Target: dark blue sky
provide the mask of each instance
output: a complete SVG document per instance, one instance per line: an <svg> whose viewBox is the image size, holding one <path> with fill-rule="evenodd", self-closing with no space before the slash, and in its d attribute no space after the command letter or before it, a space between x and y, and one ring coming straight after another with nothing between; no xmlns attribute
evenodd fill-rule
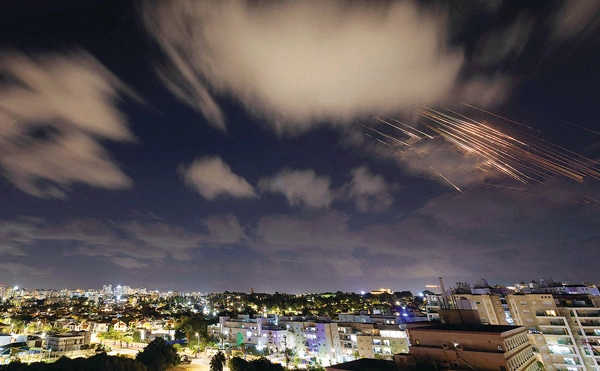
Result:
<svg viewBox="0 0 600 371"><path fill-rule="evenodd" d="M315 3L227 2L27 1L7 7L0 17L0 283L30 287L97 287L107 283L162 289L287 291L366 290L382 287L419 291L442 275L450 282L487 278L490 282L507 284L544 277L577 281L599 281L596 255L600 240L600 182L597 177L600 143L599 2L343 2ZM474 131L457 133L473 123L480 131L490 127L511 137L508 148L485 132L486 150ZM419 115L423 106L460 120L453 129ZM385 116L397 119L411 135L377 121ZM547 165L582 174L581 182ZM459 135L475 149L455 143L453 135ZM521 182L510 175L524 175Z"/></svg>

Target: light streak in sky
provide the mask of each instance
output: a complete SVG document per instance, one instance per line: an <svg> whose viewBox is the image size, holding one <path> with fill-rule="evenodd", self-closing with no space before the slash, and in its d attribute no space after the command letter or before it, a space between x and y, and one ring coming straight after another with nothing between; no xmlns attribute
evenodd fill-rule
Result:
<svg viewBox="0 0 600 371"><path fill-rule="evenodd" d="M451 185L457 190L462 193L462 190L457 186L453 183L441 173L431 166L429 167L433 170L441 177L447 182Z"/></svg>
<svg viewBox="0 0 600 371"><path fill-rule="evenodd" d="M441 138L454 145L464 153L478 156L481 160L476 169L483 171L493 169L521 183L526 184L537 182L542 183L553 178L562 177L581 182L587 177L600 179L600 170L599 163L567 149L537 137L530 132L540 132L524 124L465 103L459 103L513 124L529 129L525 131L515 129L516 133L510 133L499 126L493 127L489 124L447 108L434 109L427 107L418 108L413 112L420 118L419 123L427 129L420 130L415 127L390 117L374 117L375 120L396 130L396 135L391 135L366 125L359 124L364 128L370 131L374 139L393 147L401 146L404 151L415 151L422 154L418 144L425 141ZM457 185L435 168L431 167L434 172L460 192L463 192Z"/></svg>
<svg viewBox="0 0 600 371"><path fill-rule="evenodd" d="M593 130L589 128L578 125L570 122L553 117L542 114L539 114L542 116L550 119L555 120L564 124L572 126L582 130L590 132L596 134L600 135L600 132L598 131Z"/></svg>

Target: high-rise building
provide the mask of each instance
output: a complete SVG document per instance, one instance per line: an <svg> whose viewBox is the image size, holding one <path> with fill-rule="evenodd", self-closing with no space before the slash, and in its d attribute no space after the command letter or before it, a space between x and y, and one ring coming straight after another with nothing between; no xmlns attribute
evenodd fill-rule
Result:
<svg viewBox="0 0 600 371"><path fill-rule="evenodd" d="M550 279L518 284L511 288L500 289L488 287L486 283L478 283L479 291L490 289L488 294L476 294L469 284L459 282L449 297L447 309L466 309L476 312L482 324L512 324L525 327L534 353L547 371L569 371L600 370L600 296L596 295L598 291L597 286L588 284L558 283ZM444 301L441 295L429 295L428 299L427 314L429 319L437 319L439 311L443 312Z"/></svg>
<svg viewBox="0 0 600 371"><path fill-rule="evenodd" d="M112 289L112 285L108 284L109 285L104 285L102 290L104 294L108 295L112 295L113 293Z"/></svg>
<svg viewBox="0 0 600 371"><path fill-rule="evenodd" d="M576 294L566 295L538 294L515 294L507 296L508 304L516 324L524 326L529 330L529 337L534 349L548 371L567 370L571 371L582 370L593 370L600 371L600 297Z"/></svg>

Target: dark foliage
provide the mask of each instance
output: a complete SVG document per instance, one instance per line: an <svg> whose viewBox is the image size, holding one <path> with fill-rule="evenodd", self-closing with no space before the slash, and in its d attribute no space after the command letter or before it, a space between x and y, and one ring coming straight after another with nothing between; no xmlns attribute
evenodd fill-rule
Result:
<svg viewBox="0 0 600 371"><path fill-rule="evenodd" d="M0 371L147 371L148 369L145 365L135 360L123 357L115 356L109 356L105 353L101 353L88 358L80 358L72 359L63 357L52 363L45 363L39 362L30 364L18 363L13 363L4 366L0 366Z"/></svg>
<svg viewBox="0 0 600 371"><path fill-rule="evenodd" d="M161 338L157 338L148 344L144 350L137 355L136 360L146 365L149 371L163 371L172 366L176 366L180 363L180 359L176 349L171 345L166 344L165 340Z"/></svg>
<svg viewBox="0 0 600 371"><path fill-rule="evenodd" d="M266 358L262 357L249 362L239 357L234 357L230 360L228 365L231 371L284 371L283 366L279 364L275 364Z"/></svg>
<svg viewBox="0 0 600 371"><path fill-rule="evenodd" d="M224 366L225 362L225 355L220 351L219 351L211 358L210 365L210 371L223 371Z"/></svg>

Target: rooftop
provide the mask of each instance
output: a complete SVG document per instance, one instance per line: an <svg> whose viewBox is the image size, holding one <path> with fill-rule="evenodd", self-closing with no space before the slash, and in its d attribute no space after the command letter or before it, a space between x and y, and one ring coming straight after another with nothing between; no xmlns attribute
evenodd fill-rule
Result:
<svg viewBox="0 0 600 371"><path fill-rule="evenodd" d="M415 327L409 330L412 331L418 330L421 331L438 331L461 332L469 332L492 333L502 333L522 328L524 328L520 326L498 325L475 325L453 324L439 324L435 325Z"/></svg>

